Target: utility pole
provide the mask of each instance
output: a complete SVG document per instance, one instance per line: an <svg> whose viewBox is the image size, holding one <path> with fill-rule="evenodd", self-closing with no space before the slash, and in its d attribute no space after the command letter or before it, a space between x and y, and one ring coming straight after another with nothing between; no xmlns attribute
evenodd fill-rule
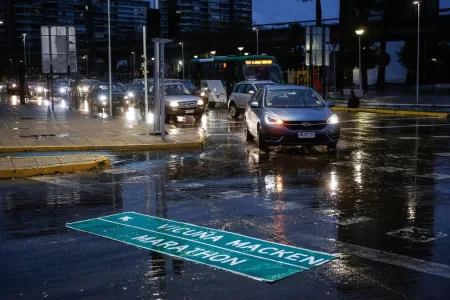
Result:
<svg viewBox="0 0 450 300"><path fill-rule="evenodd" d="M108 55L109 75L109 98L110 116L114 117L113 107L112 94L112 72L111 53L111 34L110 15L110 0L107 1L108 19Z"/></svg>
<svg viewBox="0 0 450 300"><path fill-rule="evenodd" d="M421 1L414 1L414 4L417 5L418 9L417 37L417 57L416 84L416 105L420 104L419 103L419 85L420 75L419 77L420 69L420 7Z"/></svg>
<svg viewBox="0 0 450 300"><path fill-rule="evenodd" d="M144 70L144 99L145 103L144 110L145 108L144 117L144 121L147 125L148 121L148 90L147 71L147 61L146 32L146 26L143 26L143 50ZM133 78L134 76L134 69L133 71Z"/></svg>

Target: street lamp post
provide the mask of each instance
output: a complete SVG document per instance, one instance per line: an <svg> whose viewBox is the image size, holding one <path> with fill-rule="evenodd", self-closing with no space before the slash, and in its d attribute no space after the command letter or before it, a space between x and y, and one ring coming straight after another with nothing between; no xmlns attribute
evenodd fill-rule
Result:
<svg viewBox="0 0 450 300"><path fill-rule="evenodd" d="M240 52L240 55L242 55L242 49L243 51L244 47L239 47L237 48Z"/></svg>
<svg viewBox="0 0 450 300"><path fill-rule="evenodd" d="M184 58L184 44L183 42L179 42L179 45L181 45L182 53L182 79L185 79L185 75L184 72L185 74L184 63L185 63Z"/></svg>
<svg viewBox="0 0 450 300"><path fill-rule="evenodd" d="M420 7L421 1L414 1L413 4L418 6L418 20L417 27L418 25L417 32L417 58L416 83L416 105L418 105L419 101L419 81L420 61Z"/></svg>
<svg viewBox="0 0 450 300"><path fill-rule="evenodd" d="M108 81L109 87L109 102L110 112L110 116L114 116L113 110L112 99L112 72L111 53L111 34L110 15L110 0L108 0L107 3L108 23L108 52L109 78L109 83Z"/></svg>
<svg viewBox="0 0 450 300"><path fill-rule="evenodd" d="M86 60L86 75L88 79L89 77L89 68L88 55L86 55L82 57Z"/></svg>
<svg viewBox="0 0 450 300"><path fill-rule="evenodd" d="M360 88L361 92L363 90L362 83L362 67L361 50L361 37L364 32L364 30L360 29L355 31L358 36L359 40L359 78Z"/></svg>
<svg viewBox="0 0 450 300"><path fill-rule="evenodd" d="M253 30L256 31L256 55L259 55L259 27L255 27L257 26L253 27Z"/></svg>
<svg viewBox="0 0 450 300"><path fill-rule="evenodd" d="M25 33L21 34L23 35L23 39L24 55L24 65L26 65L26 38L27 34Z"/></svg>
<svg viewBox="0 0 450 300"><path fill-rule="evenodd" d="M135 67L136 61L135 56L135 52L131 52L131 53L133 56L133 75L132 77L134 80L135 76L135 72L136 68Z"/></svg>

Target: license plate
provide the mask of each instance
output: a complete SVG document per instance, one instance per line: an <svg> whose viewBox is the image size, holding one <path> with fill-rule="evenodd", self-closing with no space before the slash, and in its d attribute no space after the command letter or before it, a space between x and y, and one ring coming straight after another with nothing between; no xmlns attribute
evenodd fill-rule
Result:
<svg viewBox="0 0 450 300"><path fill-rule="evenodd" d="M315 132L299 132L298 134L298 138L315 138Z"/></svg>
<svg viewBox="0 0 450 300"><path fill-rule="evenodd" d="M194 113L194 109L188 109L190 110L185 110L185 113L188 114L193 114Z"/></svg>

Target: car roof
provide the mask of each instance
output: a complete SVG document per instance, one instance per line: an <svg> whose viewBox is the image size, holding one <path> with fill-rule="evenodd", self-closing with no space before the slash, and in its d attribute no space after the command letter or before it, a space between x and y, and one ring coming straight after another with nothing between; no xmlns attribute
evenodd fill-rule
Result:
<svg viewBox="0 0 450 300"><path fill-rule="evenodd" d="M267 84L271 83L275 83L275 82L268 80L262 80L260 81L243 81L236 83L239 84L256 84L267 83Z"/></svg>
<svg viewBox="0 0 450 300"><path fill-rule="evenodd" d="M311 90L311 88L306 86L290 85L271 85L269 86L268 86L263 87L267 90L284 90L288 89L295 90Z"/></svg>

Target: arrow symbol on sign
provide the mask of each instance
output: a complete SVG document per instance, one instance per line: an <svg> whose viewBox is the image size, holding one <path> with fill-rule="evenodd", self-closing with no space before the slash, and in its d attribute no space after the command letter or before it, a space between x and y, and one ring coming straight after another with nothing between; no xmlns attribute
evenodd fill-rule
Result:
<svg viewBox="0 0 450 300"><path fill-rule="evenodd" d="M126 217L118 218L122 220L122 221L126 221L125 222L129 220L134 219L128 216L124 216Z"/></svg>

